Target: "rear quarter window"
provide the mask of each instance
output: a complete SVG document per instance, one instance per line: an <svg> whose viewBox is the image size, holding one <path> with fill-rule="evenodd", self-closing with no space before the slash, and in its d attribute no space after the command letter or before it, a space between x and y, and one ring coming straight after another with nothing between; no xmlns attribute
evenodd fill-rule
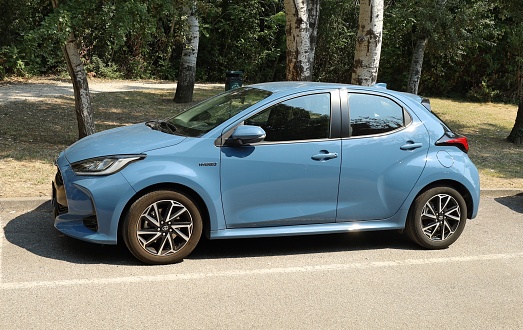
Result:
<svg viewBox="0 0 523 330"><path fill-rule="evenodd" d="M351 131L351 136L363 136L381 134L397 130L405 127L408 122L410 117L399 104L388 98L376 95L362 94L349 94L349 112Z"/></svg>

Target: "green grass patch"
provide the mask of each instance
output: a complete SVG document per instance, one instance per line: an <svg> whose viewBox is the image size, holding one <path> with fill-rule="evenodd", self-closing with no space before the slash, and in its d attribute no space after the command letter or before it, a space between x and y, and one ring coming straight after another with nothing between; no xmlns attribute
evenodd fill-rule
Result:
<svg viewBox="0 0 523 330"><path fill-rule="evenodd" d="M470 148L469 155L480 171L483 187L523 188L523 146L510 143L506 139L514 124L517 112L517 107L513 105L488 103L474 103L440 99L431 100L433 111L439 115L452 129L468 137Z"/></svg>

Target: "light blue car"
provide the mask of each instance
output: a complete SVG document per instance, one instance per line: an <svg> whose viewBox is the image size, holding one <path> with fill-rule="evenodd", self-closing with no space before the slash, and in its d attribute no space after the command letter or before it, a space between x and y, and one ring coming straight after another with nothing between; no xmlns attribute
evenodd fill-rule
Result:
<svg viewBox="0 0 523 330"><path fill-rule="evenodd" d="M203 233L212 239L339 233L368 230L403 230L413 241L426 248L435 249L446 248L460 236L467 220L476 217L479 204L479 173L467 155L468 147L467 138L454 133L430 111L429 101L415 95L391 91L382 86L366 87L337 84L304 82L276 82L252 85L219 94L167 120L156 120L101 132L80 140L61 153L56 163L58 170L53 183L53 200L56 228L66 235L93 243L116 244L121 238L135 257L145 263L162 264L179 262L194 249Z"/></svg>

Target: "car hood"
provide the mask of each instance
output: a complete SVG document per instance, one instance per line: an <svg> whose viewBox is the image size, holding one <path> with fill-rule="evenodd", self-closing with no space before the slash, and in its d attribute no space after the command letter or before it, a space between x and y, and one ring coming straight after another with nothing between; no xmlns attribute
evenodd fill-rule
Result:
<svg viewBox="0 0 523 330"><path fill-rule="evenodd" d="M65 156L70 163L73 163L82 160L96 157L113 155L134 154L143 153L150 150L157 149L178 144L186 138L185 137L164 133L150 128L143 123L109 130L90 135L78 141L65 150Z"/></svg>

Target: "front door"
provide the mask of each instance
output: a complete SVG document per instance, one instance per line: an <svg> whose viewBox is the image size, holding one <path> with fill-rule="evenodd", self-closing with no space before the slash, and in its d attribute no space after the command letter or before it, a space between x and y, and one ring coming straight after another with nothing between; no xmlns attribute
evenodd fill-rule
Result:
<svg viewBox="0 0 523 330"><path fill-rule="evenodd" d="M224 146L221 150L221 186L223 207L227 228L278 226L334 222L336 218L336 209L341 160L341 139L331 137L331 92L296 97L266 108L245 121L248 125L257 125L263 128L267 133L265 141L249 146L232 147ZM339 112L339 102L336 97L334 110Z"/></svg>

